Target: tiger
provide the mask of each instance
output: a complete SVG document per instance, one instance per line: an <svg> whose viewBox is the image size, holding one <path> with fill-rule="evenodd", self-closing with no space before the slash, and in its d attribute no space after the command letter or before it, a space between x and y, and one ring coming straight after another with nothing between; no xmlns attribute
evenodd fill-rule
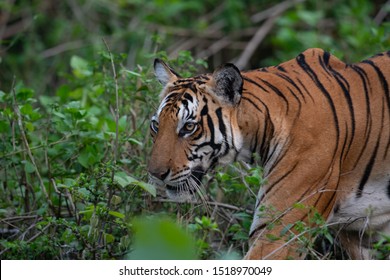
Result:
<svg viewBox="0 0 390 280"><path fill-rule="evenodd" d="M301 252L296 238L284 238L283 231L297 234L294 225L301 221L307 221L314 208L337 234L343 250L353 259L368 259L375 258L372 247L384 235L390 234L390 51L381 53L358 63L347 64L328 52L318 48L311 48L301 53L295 58L277 65L242 72L232 63L223 64L212 73L183 78L164 61L155 58L154 65L155 76L163 88L159 96L161 101L150 122L153 145L147 168L151 181L165 189L169 197L178 201L188 200L199 192L203 176L218 165L227 165L237 160L251 164L258 163L262 167L265 180L258 193L249 235L249 245L244 259L304 259L306 254Z"/></svg>

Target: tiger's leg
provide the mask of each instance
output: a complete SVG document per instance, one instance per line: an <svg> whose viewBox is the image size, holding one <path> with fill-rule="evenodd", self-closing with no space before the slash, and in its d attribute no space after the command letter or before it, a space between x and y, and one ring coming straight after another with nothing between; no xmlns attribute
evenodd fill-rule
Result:
<svg viewBox="0 0 390 280"><path fill-rule="evenodd" d="M302 246L302 242L309 234L311 223L309 216L314 210L326 220L331 212L336 199L337 194L336 190L339 182L339 166L335 162L332 166L328 161L322 162L317 158L312 158L316 153L309 151L302 153L302 157L306 159L294 165L290 164L298 157L294 154L289 154L285 155L286 163L282 159L278 165L268 177L268 183L259 194L259 207L257 207L252 228L251 246L245 258L250 259L301 259L305 257L305 252L299 252L298 249ZM258 210L269 207L276 209L276 214L270 217ZM300 222L307 228L298 232L295 228Z"/></svg>
<svg viewBox="0 0 390 280"><path fill-rule="evenodd" d="M291 209L283 216L265 224L253 233L250 240L250 248L245 258L248 259L303 259L310 252L310 248L309 244L314 244L316 236L314 233L319 225L316 222L318 217L312 218L314 217L313 213L318 213L326 219L327 213L324 208L321 208L313 210L310 205L303 208L300 204L297 209ZM321 197L324 203L328 202L329 208L333 206L332 198L329 191L328 196Z"/></svg>
<svg viewBox="0 0 390 280"><path fill-rule="evenodd" d="M245 259L301 259L305 256L299 253L299 243L295 239L288 240L282 237L279 240L278 236L284 227L279 225L275 227L271 231L264 229L260 229L256 231L253 235L250 240L250 248L245 257Z"/></svg>

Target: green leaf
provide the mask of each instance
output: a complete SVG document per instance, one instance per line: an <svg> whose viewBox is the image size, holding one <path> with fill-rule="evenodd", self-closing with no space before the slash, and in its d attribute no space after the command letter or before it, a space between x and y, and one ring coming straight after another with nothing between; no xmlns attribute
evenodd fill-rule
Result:
<svg viewBox="0 0 390 280"><path fill-rule="evenodd" d="M248 184L253 185L255 186L260 185L260 181L258 177L254 176L247 176L249 177L245 177L245 180Z"/></svg>
<svg viewBox="0 0 390 280"><path fill-rule="evenodd" d="M84 151L80 153L77 159L78 161L83 167L88 168L90 165L90 153L88 151L84 150Z"/></svg>
<svg viewBox="0 0 390 280"><path fill-rule="evenodd" d="M109 213L110 215L118 218L123 219L125 218L125 215L116 211L109 211Z"/></svg>
<svg viewBox="0 0 390 280"><path fill-rule="evenodd" d="M10 123L9 121L1 120L0 121L0 133L2 133L6 132L10 130Z"/></svg>
<svg viewBox="0 0 390 280"><path fill-rule="evenodd" d="M34 165L29 161L27 160L22 161L23 165L24 163L24 168L25 172L30 173L36 172L34 171L36 170Z"/></svg>
<svg viewBox="0 0 390 280"><path fill-rule="evenodd" d="M138 73L128 70L121 70L124 72L137 77L142 77L142 75Z"/></svg>
<svg viewBox="0 0 390 280"><path fill-rule="evenodd" d="M299 202L295 203L294 202L293 208L298 209L304 209L307 207L302 203L297 203Z"/></svg>
<svg viewBox="0 0 390 280"><path fill-rule="evenodd" d="M99 150L97 146L95 145L88 145L81 151L77 159L80 164L84 167L87 168L98 162L101 158L102 155L98 152Z"/></svg>
<svg viewBox="0 0 390 280"><path fill-rule="evenodd" d="M62 119L65 119L67 117L65 115L59 112L55 111L52 113Z"/></svg>
<svg viewBox="0 0 390 280"><path fill-rule="evenodd" d="M114 176L114 181L122 187L127 187L127 186L136 182L138 181L134 178L128 175L124 172L116 172Z"/></svg>
<svg viewBox="0 0 390 280"><path fill-rule="evenodd" d="M105 240L107 244L112 243L115 241L115 237L111 234L106 233L104 234Z"/></svg>
<svg viewBox="0 0 390 280"><path fill-rule="evenodd" d="M0 101L3 102L4 101L4 97L6 94L2 91L0 89Z"/></svg>
<svg viewBox="0 0 390 280"><path fill-rule="evenodd" d="M284 236L294 225L295 224L290 224L286 225L282 230L281 229L280 236Z"/></svg>
<svg viewBox="0 0 390 280"><path fill-rule="evenodd" d="M127 116L125 115L121 117L118 122L119 128L119 129L121 132L125 131L126 128L128 123L127 120Z"/></svg>
<svg viewBox="0 0 390 280"><path fill-rule="evenodd" d="M92 75L92 71L90 69L88 62L82 58L78 56L72 56L70 62L70 66L72 67L74 75L79 78L87 77Z"/></svg>
<svg viewBox="0 0 390 280"><path fill-rule="evenodd" d="M143 181L138 181L134 183L136 185L140 187L151 194L154 197L156 197L156 188L155 186L148 183L142 182Z"/></svg>
<svg viewBox="0 0 390 280"><path fill-rule="evenodd" d="M34 90L27 88L21 88L17 91L16 96L18 101L25 101L30 98L34 95Z"/></svg>
<svg viewBox="0 0 390 280"><path fill-rule="evenodd" d="M122 202L122 198L120 196L114 195L113 195L111 199L112 206L113 205L115 206L121 203Z"/></svg>
<svg viewBox="0 0 390 280"><path fill-rule="evenodd" d="M151 194L151 195L155 197L156 195L156 187L152 185L138 180L128 175L124 172L116 172L114 176L114 181L120 185L122 187L126 187L130 185L135 185L140 187Z"/></svg>
<svg viewBox="0 0 390 280"><path fill-rule="evenodd" d="M127 139L129 143L134 144L132 145L136 145L142 147L143 145L143 143L133 138L128 138L130 139Z"/></svg>

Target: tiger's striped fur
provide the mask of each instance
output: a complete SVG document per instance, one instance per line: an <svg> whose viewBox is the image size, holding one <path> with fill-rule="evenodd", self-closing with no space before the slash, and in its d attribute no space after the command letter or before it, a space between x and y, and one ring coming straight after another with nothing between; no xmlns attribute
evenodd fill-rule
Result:
<svg viewBox="0 0 390 280"><path fill-rule="evenodd" d="M152 180L157 184L166 185L168 194L177 199L188 199L199 187L202 175L217 164L226 164L238 160L253 162L253 154L259 154L267 183L260 190L251 231L251 245L246 259L265 259L303 258L297 251L297 244L292 240L269 240L268 236L279 236L282 230L298 221L306 221L311 206L315 208L329 223L339 230L341 241L352 258L371 258L370 245L378 240L380 232L390 235L390 52L382 53L356 64L346 64L322 49L309 49L291 60L276 66L241 73L233 64L226 64L213 73L185 79L181 77L160 60L155 61L156 76L164 86L161 96L162 101L151 123L154 144L148 168ZM308 206L304 208L293 206L297 203Z"/></svg>

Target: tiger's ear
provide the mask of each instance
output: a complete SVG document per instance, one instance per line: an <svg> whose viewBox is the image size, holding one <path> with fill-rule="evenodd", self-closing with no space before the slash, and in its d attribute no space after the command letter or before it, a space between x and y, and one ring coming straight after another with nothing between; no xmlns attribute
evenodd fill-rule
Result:
<svg viewBox="0 0 390 280"><path fill-rule="evenodd" d="M215 83L214 91L216 94L218 96L228 103L228 104L235 105L239 102L242 94L243 84L243 79L239 70L234 64L228 63L216 69L213 74L213 78Z"/></svg>
<svg viewBox="0 0 390 280"><path fill-rule="evenodd" d="M177 79L181 77L171 68L163 61L160 59L155 59L154 63L154 67L155 75L159 82L164 86L169 82Z"/></svg>

